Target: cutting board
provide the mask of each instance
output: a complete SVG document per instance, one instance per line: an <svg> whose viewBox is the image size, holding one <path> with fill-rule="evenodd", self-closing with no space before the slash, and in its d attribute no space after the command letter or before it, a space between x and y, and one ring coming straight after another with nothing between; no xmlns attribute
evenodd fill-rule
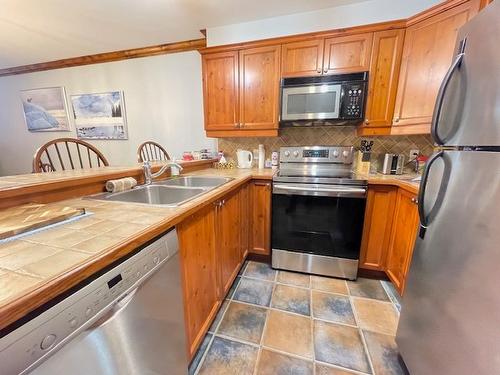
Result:
<svg viewBox="0 0 500 375"><path fill-rule="evenodd" d="M80 216L85 214L85 208L75 208L56 205L34 204L28 204L10 208L0 211L0 240L4 239L53 224L61 222L68 219Z"/></svg>

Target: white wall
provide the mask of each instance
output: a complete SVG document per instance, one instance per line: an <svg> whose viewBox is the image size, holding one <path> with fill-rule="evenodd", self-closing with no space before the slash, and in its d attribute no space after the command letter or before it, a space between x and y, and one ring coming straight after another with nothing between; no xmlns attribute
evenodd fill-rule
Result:
<svg viewBox="0 0 500 375"><path fill-rule="evenodd" d="M24 121L21 101L19 95L20 90L44 87L65 86L68 99L70 94L123 90L126 110L129 136L129 140L90 141L102 151L112 165L129 165L136 162L136 151L139 144L146 140L152 139L164 145L171 155L180 156L183 151L205 148L216 149L216 141L205 137L203 122L201 59L197 51L188 52L62 69L0 78L0 175L7 175L31 172L31 163L33 154L38 147L50 139L61 137L75 137L74 125L72 122L72 132L29 133Z"/></svg>
<svg viewBox="0 0 500 375"><path fill-rule="evenodd" d="M441 0L370 0L368 1L304 13L299 13L290 15L231 25L207 28L207 46L214 46L283 36L296 34L334 29L406 18L441 2Z"/></svg>

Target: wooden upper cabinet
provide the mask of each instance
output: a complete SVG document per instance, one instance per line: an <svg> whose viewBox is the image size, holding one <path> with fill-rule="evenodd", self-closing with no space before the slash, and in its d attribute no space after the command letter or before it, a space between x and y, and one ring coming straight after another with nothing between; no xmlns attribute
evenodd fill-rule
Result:
<svg viewBox="0 0 500 375"><path fill-rule="evenodd" d="M454 54L458 29L468 21L479 9L479 0L471 0L409 26L406 33L393 121L393 134L426 133L430 132L430 125L438 90L445 75L451 64ZM412 125L413 130L406 130L402 127Z"/></svg>
<svg viewBox="0 0 500 375"><path fill-rule="evenodd" d="M238 51L225 52L206 54L202 55L203 87L205 126L205 130L223 130L234 129L237 125L239 121L238 84Z"/></svg>
<svg viewBox="0 0 500 375"><path fill-rule="evenodd" d="M250 237L250 252L265 255L270 255L271 237L271 181L252 181L250 187L250 206L251 214Z"/></svg>
<svg viewBox="0 0 500 375"><path fill-rule="evenodd" d="M381 271L385 270L387 251L390 241L394 215L397 191L397 187L384 185L375 185L369 187L366 206L363 234L361 246L360 261L359 268Z"/></svg>
<svg viewBox="0 0 500 375"><path fill-rule="evenodd" d="M240 95L240 128L245 129L278 129L278 121L280 78L280 46L267 46L241 50L239 55Z"/></svg>
<svg viewBox="0 0 500 375"><path fill-rule="evenodd" d="M323 70L323 60L324 40L322 38L310 40L283 44L282 47L282 68L281 75L284 77L307 76L314 76L321 75Z"/></svg>
<svg viewBox="0 0 500 375"><path fill-rule="evenodd" d="M340 37L326 38L324 44L323 74L336 74L368 71L370 66L370 61L373 33L358 34Z"/></svg>
<svg viewBox="0 0 500 375"><path fill-rule="evenodd" d="M395 211L391 234L391 239L387 256L386 273L398 291L402 295L404 291L405 283L411 260L418 227L418 212L415 195L403 189L399 189L397 195Z"/></svg>
<svg viewBox="0 0 500 375"><path fill-rule="evenodd" d="M372 127L387 127L391 126L393 117L396 94L405 33L404 29L396 29L377 32L374 32L370 70L367 101L365 115L365 122L363 126Z"/></svg>

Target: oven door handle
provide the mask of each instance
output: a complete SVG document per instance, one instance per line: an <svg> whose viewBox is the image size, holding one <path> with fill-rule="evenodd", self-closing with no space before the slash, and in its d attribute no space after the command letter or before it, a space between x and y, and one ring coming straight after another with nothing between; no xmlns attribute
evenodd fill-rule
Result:
<svg viewBox="0 0 500 375"><path fill-rule="evenodd" d="M366 191L367 191L365 187L355 187L335 186L323 187L313 186L309 187L297 186L285 184L273 184L273 194L298 195L320 196L343 197L347 197L362 198L366 197Z"/></svg>

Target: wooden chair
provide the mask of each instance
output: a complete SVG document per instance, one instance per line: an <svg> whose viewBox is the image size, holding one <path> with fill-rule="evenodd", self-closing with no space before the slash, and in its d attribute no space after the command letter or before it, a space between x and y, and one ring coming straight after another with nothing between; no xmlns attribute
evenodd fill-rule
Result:
<svg viewBox="0 0 500 375"><path fill-rule="evenodd" d="M159 144L153 141L147 141L143 143L138 147L137 156L138 162L153 161L170 160L170 157L166 150Z"/></svg>
<svg viewBox="0 0 500 375"><path fill-rule="evenodd" d="M33 173L44 172L48 172L71 169L84 169L105 166L109 166L109 163L101 152L91 144L81 140L72 138L59 138L48 142L39 148L36 152L33 159Z"/></svg>

